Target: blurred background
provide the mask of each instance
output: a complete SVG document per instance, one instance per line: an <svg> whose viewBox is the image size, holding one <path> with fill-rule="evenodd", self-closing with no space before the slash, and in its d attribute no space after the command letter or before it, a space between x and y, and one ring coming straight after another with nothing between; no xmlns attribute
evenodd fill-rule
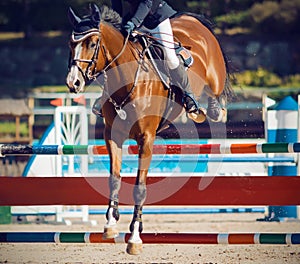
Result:
<svg viewBox="0 0 300 264"><path fill-rule="evenodd" d="M225 52L229 59L231 68L235 75L233 84L237 97L228 107L228 120L227 125L228 137L241 137L264 138L264 126L262 116L262 98L264 93L278 101L289 94L296 100L300 89L300 0L257 1L253 0L220 0L192 1L182 0L180 1L171 1L171 5L179 11L186 11L205 14L213 21L217 35ZM0 95L1 99L12 99L14 103L6 102L13 110L20 104L16 99L25 99L26 104L33 113L34 117L32 121L33 131L28 133L28 123L19 126L20 133L29 135L29 138L40 139L45 130L53 120L53 100L59 99L64 100L70 97L65 82L69 52L68 41L71 30L67 17L67 10L70 5L79 15L86 14L89 1L83 0L1 0L0 5ZM2 102L0 114L0 140L15 132L15 124L8 124L7 120L11 118L4 109ZM103 121L90 117L90 124L96 131L93 136L102 138ZM92 94L90 100L88 95L83 99L85 104L89 108L100 89L92 88L87 90ZM210 137L208 123L197 125L201 131L200 137ZM110 6L110 1L99 1L94 2L100 6L104 4ZM176 132L169 130L165 136L176 137ZM70 100L69 104L82 104L82 100ZM24 105L24 116L28 115L26 108ZM181 120L184 125L191 121ZM15 138L7 141L19 141ZM19 120L22 124L23 117Z"/></svg>

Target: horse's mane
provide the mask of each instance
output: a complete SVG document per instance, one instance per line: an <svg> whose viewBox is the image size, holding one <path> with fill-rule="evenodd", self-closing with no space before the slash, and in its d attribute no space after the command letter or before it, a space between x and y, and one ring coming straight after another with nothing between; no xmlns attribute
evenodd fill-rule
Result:
<svg viewBox="0 0 300 264"><path fill-rule="evenodd" d="M116 28L120 30L121 29L122 19L120 15L112 9L104 5L105 6L102 6L100 11L101 13L101 20L110 24Z"/></svg>

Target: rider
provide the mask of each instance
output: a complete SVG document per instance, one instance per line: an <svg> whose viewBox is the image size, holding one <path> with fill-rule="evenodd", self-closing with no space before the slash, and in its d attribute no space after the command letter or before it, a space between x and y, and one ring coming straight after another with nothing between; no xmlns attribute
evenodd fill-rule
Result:
<svg viewBox="0 0 300 264"><path fill-rule="evenodd" d="M174 47L174 39L171 24L169 18L177 13L175 10L164 1L160 0L111 0L112 7L123 19L122 24L123 31L130 35L134 29L143 27L143 32L149 32L158 39L159 39L165 52L170 74L171 83L182 90L184 93L184 100L186 111L189 113L194 112L198 110L198 106L194 98L187 74L184 67L180 62L176 54ZM93 112L98 115L102 112L98 109L101 108L100 100L96 100L93 108ZM125 13L125 4L128 4Z"/></svg>

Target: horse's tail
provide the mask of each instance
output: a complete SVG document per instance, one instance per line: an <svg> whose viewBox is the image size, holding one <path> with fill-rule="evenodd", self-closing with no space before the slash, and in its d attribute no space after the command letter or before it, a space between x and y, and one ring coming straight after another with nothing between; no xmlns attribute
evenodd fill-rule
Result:
<svg viewBox="0 0 300 264"><path fill-rule="evenodd" d="M224 87L223 94L229 102L231 100L235 97L235 94L232 88L231 83L231 82L234 78L234 72L229 60L221 45L219 40L214 31L215 24L208 18L204 15L202 14L198 14L187 12L179 12L174 16L178 17L184 14L185 15L191 16L195 18L207 28L213 35L217 40L219 44L224 60L226 69L226 78Z"/></svg>

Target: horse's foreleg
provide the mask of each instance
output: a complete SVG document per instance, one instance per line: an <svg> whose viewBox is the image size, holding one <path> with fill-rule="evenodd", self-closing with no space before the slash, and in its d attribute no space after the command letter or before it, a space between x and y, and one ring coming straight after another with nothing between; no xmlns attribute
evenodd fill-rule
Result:
<svg viewBox="0 0 300 264"><path fill-rule="evenodd" d="M143 231L142 216L142 209L146 199L147 190L146 185L146 181L149 167L151 162L154 137L150 136L148 137L143 137L140 143L139 164L139 168L138 173L133 192L133 196L135 204L134 209L133 218L131 222L130 227L131 236L128 241L127 253L136 255L141 253L142 249L142 241L139 234Z"/></svg>
<svg viewBox="0 0 300 264"><path fill-rule="evenodd" d="M111 174L109 178L109 184L110 194L108 208L106 214L107 223L104 227L104 232L103 237L106 239L113 238L117 236L118 236L117 223L119 219L119 211L118 206L119 202L118 195L121 185L121 177L116 176L112 174Z"/></svg>
<svg viewBox="0 0 300 264"><path fill-rule="evenodd" d="M122 152L122 148L116 145L116 143L111 140L107 141L107 145L110 157L110 165L109 188L110 192L108 208L106 214L107 223L104 227L104 231L103 238L106 239L113 238L118 236L117 223L119 219L119 211L118 207L119 201L119 196L118 196L121 185L121 178L120 174L121 166Z"/></svg>
<svg viewBox="0 0 300 264"><path fill-rule="evenodd" d="M142 215L142 208L146 198L146 183L142 182L138 182L134 187L134 200L135 204L134 209L133 218L131 222L130 227L131 236L128 241L127 250L128 253L131 254L136 255L141 253L142 249L142 239L140 238L140 234L143 230Z"/></svg>

